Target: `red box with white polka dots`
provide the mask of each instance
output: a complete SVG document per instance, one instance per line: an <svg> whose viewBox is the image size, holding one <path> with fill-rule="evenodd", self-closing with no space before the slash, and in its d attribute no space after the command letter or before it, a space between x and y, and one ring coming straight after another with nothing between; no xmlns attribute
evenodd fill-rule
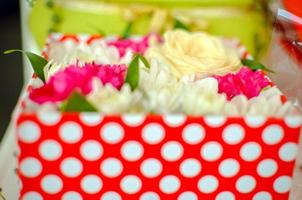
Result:
<svg viewBox="0 0 302 200"><path fill-rule="evenodd" d="M257 117L235 118L228 118L216 116L202 117L193 117L178 115L156 116L129 115L119 116L103 116L97 113L76 113L72 114L48 113L36 114L21 114L17 121L17 133L20 150L19 161L19 174L22 185L20 200L52 200L56 199L69 200L86 200L90 199L111 200L130 199L151 200L164 199L195 200L199 199L220 200L240 200L244 199L259 200L288 200L302 119L298 117L288 117L281 119Z"/></svg>

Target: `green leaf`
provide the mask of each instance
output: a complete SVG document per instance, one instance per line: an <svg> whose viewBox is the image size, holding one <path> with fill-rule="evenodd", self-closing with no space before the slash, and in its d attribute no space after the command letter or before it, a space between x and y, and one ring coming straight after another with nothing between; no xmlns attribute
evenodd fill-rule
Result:
<svg viewBox="0 0 302 200"><path fill-rule="evenodd" d="M258 69L272 73L273 73L275 72L270 69L266 67L262 64L261 63L254 60L248 59L243 59L242 62L243 65L246 66L255 71L256 70L260 70Z"/></svg>
<svg viewBox="0 0 302 200"><path fill-rule="evenodd" d="M6 54L12 54L10 53L20 52L26 55L30 62L32 66L34 73L43 81L45 81L44 72L44 67L47 65L48 61L42 57L33 53L21 50L14 49L12 50L8 50L3 53Z"/></svg>
<svg viewBox="0 0 302 200"><path fill-rule="evenodd" d="M187 31L191 31L189 29L184 23L177 19L175 19L174 23L174 27L172 28L177 29L182 29Z"/></svg>
<svg viewBox="0 0 302 200"><path fill-rule="evenodd" d="M150 64L149 63L145 57L139 54L137 54L129 65L127 72L126 78L125 82L129 84L131 88L132 91L136 89L139 83L139 61L142 61L145 67L149 69L150 68Z"/></svg>
<svg viewBox="0 0 302 200"><path fill-rule="evenodd" d="M150 69L150 64L149 63L145 57L139 54L138 55L140 60L142 61L146 68Z"/></svg>
<svg viewBox="0 0 302 200"><path fill-rule="evenodd" d="M65 101L61 107L61 111L64 112L96 112L96 109L87 101L85 97L78 92L74 92L69 98L69 99Z"/></svg>
<svg viewBox="0 0 302 200"><path fill-rule="evenodd" d="M131 20L127 25L122 35L122 38L125 39L129 38L131 35L133 23Z"/></svg>
<svg viewBox="0 0 302 200"><path fill-rule="evenodd" d="M136 55L135 57L129 65L125 81L127 83L130 85L132 91L136 89L138 85L139 81L139 55Z"/></svg>

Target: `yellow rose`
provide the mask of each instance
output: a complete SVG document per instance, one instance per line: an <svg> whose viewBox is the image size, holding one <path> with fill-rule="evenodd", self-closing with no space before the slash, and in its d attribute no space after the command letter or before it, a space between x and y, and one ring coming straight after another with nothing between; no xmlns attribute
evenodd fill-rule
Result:
<svg viewBox="0 0 302 200"><path fill-rule="evenodd" d="M173 73L177 78L190 74L199 74L207 76L215 74L222 75L230 72L234 72L238 70L240 66L240 58L234 50L225 46L220 38L200 32L195 33L191 33L181 30L175 30L164 33L164 43L151 45L151 46L146 53L146 57L151 58L155 58L164 63L170 66Z"/></svg>

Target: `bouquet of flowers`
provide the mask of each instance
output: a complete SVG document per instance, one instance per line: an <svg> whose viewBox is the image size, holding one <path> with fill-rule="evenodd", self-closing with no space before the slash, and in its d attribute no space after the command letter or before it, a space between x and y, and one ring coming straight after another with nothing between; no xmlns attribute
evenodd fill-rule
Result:
<svg viewBox="0 0 302 200"><path fill-rule="evenodd" d="M41 87L36 86L31 88L29 96L33 106L42 105L52 105L52 108L64 111L96 111L106 114L140 113L201 115L216 114L231 116L258 115L273 116L283 116L294 111L293 105L286 100L278 89L269 79L266 74L271 71L259 63L253 60L238 41L217 37L201 32L191 33L181 29L166 32L163 37L153 34L141 37L120 38L116 37L97 37L85 42L76 41L76 37L66 42L50 41L43 53L46 59L36 73L44 81Z"/></svg>

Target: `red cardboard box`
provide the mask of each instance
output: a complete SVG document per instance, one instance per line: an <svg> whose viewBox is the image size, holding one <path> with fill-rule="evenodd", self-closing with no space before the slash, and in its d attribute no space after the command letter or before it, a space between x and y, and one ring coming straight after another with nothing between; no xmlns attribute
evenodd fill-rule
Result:
<svg viewBox="0 0 302 200"><path fill-rule="evenodd" d="M96 113L59 114L43 113L42 115L30 114L22 114L17 122L18 134L18 140L21 152L19 159L19 172L22 185L21 200L52 199L103 199L182 199L186 200L195 199L214 199L218 200L247 199L263 200L270 199L288 199L301 124L301 118L291 117L280 119L258 117L236 118L211 117L165 116L102 116Z"/></svg>

